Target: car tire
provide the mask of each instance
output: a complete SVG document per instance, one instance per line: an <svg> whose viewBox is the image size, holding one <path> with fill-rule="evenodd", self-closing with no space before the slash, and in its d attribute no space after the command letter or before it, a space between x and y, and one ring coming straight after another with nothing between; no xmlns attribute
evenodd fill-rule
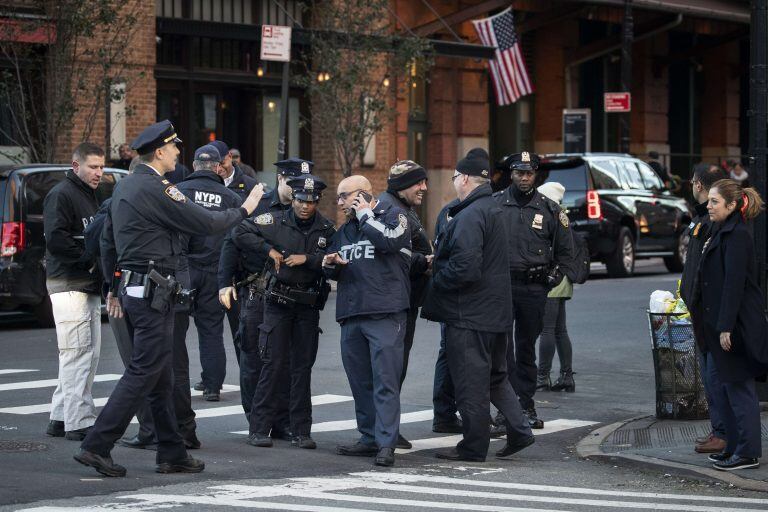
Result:
<svg viewBox="0 0 768 512"><path fill-rule="evenodd" d="M673 256L664 257L664 263L668 271L674 273L679 273L683 271L683 269L687 255L688 244L690 240L690 236L687 229L681 232L677 239L677 240Z"/></svg>
<svg viewBox="0 0 768 512"><path fill-rule="evenodd" d="M634 274L635 260L635 251L634 240L628 227L622 227L618 233L616 249L606 259L606 266L609 277L628 277Z"/></svg>
<svg viewBox="0 0 768 512"><path fill-rule="evenodd" d="M55 327L55 325L50 298L46 295L44 299L37 305L33 307L33 312L40 327L49 328Z"/></svg>

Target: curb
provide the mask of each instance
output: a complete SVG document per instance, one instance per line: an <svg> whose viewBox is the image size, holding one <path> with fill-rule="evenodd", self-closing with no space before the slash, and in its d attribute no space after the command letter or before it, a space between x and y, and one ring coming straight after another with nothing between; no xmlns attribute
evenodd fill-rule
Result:
<svg viewBox="0 0 768 512"><path fill-rule="evenodd" d="M670 461L653 457L619 452L605 453L600 450L601 443L612 433L632 421L648 417L650 415L641 415L601 427L593 431L577 443L576 450L581 459L619 459L654 468L664 468L686 476L701 477L726 483L742 489L755 491L768 492L768 482L743 478L733 473L720 471L700 466Z"/></svg>

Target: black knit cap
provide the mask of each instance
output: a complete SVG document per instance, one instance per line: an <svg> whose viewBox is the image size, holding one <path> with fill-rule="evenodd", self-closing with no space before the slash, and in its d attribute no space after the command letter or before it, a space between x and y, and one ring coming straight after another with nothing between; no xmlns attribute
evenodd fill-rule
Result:
<svg viewBox="0 0 768 512"><path fill-rule="evenodd" d="M402 160L395 163L390 169L387 181L388 191L400 191L408 188L428 178L425 169L414 161L408 160Z"/></svg>
<svg viewBox="0 0 768 512"><path fill-rule="evenodd" d="M456 167L456 171L462 174L473 176L479 176L485 178L490 178L490 166L488 153L482 148L473 148L468 152L466 156L457 163Z"/></svg>

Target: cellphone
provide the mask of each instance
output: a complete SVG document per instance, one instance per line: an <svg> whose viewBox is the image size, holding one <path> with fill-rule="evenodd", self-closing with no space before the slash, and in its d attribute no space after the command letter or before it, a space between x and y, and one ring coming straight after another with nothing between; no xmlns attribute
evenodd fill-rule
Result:
<svg viewBox="0 0 768 512"><path fill-rule="evenodd" d="M373 197L372 195L364 191L359 191L361 192L357 195L360 196L365 200L365 201L369 203L372 201Z"/></svg>

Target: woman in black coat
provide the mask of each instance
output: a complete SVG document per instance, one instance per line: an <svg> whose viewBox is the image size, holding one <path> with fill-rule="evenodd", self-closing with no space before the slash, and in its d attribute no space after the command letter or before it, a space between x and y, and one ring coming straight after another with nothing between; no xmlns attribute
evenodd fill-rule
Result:
<svg viewBox="0 0 768 512"><path fill-rule="evenodd" d="M768 324L765 313L765 303L755 277L754 248L750 230L746 222L755 218L763 208L763 201L753 188L744 189L734 180L727 179L715 182L709 192L708 213L714 224L712 237L705 243L699 269L699 280L704 322L703 329L709 364L713 364L723 384L716 390L714 404L719 410L725 424L727 441L725 451L709 456L716 469L725 471L758 467L761 454L761 430L759 404L755 389L755 378L768 374Z"/></svg>

